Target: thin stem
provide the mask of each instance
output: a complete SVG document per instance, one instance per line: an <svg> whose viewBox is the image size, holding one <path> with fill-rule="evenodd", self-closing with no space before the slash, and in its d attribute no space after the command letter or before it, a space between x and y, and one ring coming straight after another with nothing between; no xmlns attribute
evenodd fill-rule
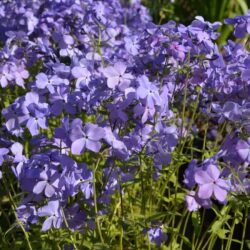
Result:
<svg viewBox="0 0 250 250"><path fill-rule="evenodd" d="M96 181L96 171L99 165L100 159L101 158L98 158L95 168L93 170L93 179L94 179L93 183L94 199L95 218L96 223L97 227L97 232L99 236L102 243L104 244L104 242L101 229L98 216L99 215L98 210L97 198Z"/></svg>
<svg viewBox="0 0 250 250"><path fill-rule="evenodd" d="M185 215L182 216L185 217L186 216L186 217L183 229L182 234L183 237L181 238L180 249L182 249L183 241L183 239L185 235L188 221L189 221L189 216L190 218L191 213L188 213L187 217L186 215L186 212ZM188 210L186 208L186 211L185 212Z"/></svg>
<svg viewBox="0 0 250 250"><path fill-rule="evenodd" d="M182 154L184 147L190 131L192 127L194 120L197 110L199 102L200 94L200 89L198 92L197 98L195 104L195 105L191 119L190 123L189 124L185 138L182 144L181 151L180 149L180 154Z"/></svg>
<svg viewBox="0 0 250 250"><path fill-rule="evenodd" d="M230 250L231 249L231 245L234 231L236 222L235 218L234 218L232 227L231 228L229 238L226 245L226 250Z"/></svg>
<svg viewBox="0 0 250 250"><path fill-rule="evenodd" d="M243 250L244 248L244 244L246 229L248 217L248 207L246 207L245 216L243 230L241 243L241 247L240 250Z"/></svg>
<svg viewBox="0 0 250 250"><path fill-rule="evenodd" d="M124 218L124 214L123 203L122 188L121 178L120 171L117 166L118 179L119 185L120 205L121 203L120 209L121 207L121 218L123 224ZM123 250L123 227L121 224L120 240L120 250Z"/></svg>

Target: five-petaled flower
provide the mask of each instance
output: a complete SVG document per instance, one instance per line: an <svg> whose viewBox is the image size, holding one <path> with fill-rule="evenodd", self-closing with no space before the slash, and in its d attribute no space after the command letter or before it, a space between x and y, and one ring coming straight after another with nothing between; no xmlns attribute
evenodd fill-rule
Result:
<svg viewBox="0 0 250 250"><path fill-rule="evenodd" d="M211 197L212 196L214 196L218 201L223 202L226 200L227 194L227 185L226 181L220 178L219 179L220 174L220 170L214 165L213 166L212 164L207 166L206 170L197 170L194 177L196 182L197 183L199 187L198 192L198 197L202 199L207 199Z"/></svg>

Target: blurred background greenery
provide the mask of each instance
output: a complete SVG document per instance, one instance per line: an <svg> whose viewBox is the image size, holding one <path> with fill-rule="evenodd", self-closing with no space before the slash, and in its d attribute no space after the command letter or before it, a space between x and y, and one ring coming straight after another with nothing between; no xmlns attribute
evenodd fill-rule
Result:
<svg viewBox="0 0 250 250"><path fill-rule="evenodd" d="M195 16L203 16L205 20L212 22L219 21L223 22L224 18L232 17L246 13L250 5L250 0L142 0L142 3L147 6L153 19L155 23L161 24L171 20L187 25L191 23ZM223 25L225 26L220 27L219 32L222 32L218 42L221 46L229 38L233 27Z"/></svg>

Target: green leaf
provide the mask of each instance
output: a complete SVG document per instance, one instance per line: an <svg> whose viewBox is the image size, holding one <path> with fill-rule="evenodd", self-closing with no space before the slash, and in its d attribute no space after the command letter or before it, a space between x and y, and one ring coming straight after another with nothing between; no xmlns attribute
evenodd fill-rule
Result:
<svg viewBox="0 0 250 250"><path fill-rule="evenodd" d="M245 242L247 247L248 247L249 250L250 248L250 240L246 240Z"/></svg>
<svg viewBox="0 0 250 250"><path fill-rule="evenodd" d="M218 237L221 239L226 239L227 237L227 235L226 234L230 232L229 230L225 229L219 229L217 232Z"/></svg>
<svg viewBox="0 0 250 250"><path fill-rule="evenodd" d="M226 233L227 233L230 231L223 228L223 227L226 222L232 217L228 215L226 215L224 216L219 218L219 220L215 221L212 226L210 230L208 231L218 236L219 238L224 239L226 238Z"/></svg>
<svg viewBox="0 0 250 250"><path fill-rule="evenodd" d="M237 0L237 1L241 8L243 13L246 13L248 11L248 7L245 1L243 0Z"/></svg>
<svg viewBox="0 0 250 250"><path fill-rule="evenodd" d="M192 244L190 240L190 239L183 235L181 235L181 239L182 238L184 243L191 249L192 248Z"/></svg>

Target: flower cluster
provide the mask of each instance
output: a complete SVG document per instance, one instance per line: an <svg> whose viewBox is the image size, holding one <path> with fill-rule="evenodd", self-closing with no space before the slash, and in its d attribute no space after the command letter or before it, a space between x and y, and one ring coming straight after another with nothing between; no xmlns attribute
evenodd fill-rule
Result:
<svg viewBox="0 0 250 250"><path fill-rule="evenodd" d="M0 138L0 164L3 170L10 162L23 194L21 203L17 210L20 220L27 226L38 223L41 217L45 217L42 229L68 227L72 230L82 230L86 227L94 227L94 212L98 202L99 214L108 213L112 196L116 191L121 192L121 184L134 180L142 166L142 156L146 158L152 167L148 170L156 182L159 178L163 169L173 163L173 155L181 155L188 147L188 142L207 135L217 152L210 150L206 160L193 159L184 173L184 183L191 191L185 196L189 211L211 207L213 199L223 204L231 193L250 193L247 167L250 161L250 122L248 117L250 110L250 56L242 45L229 41L220 51L215 41L220 35L215 31L222 23L209 23L199 16L189 26L179 25L171 21L163 25L153 25L146 9L136 0L123 6L119 0L96 1L85 0L12 1L2 4L0 14L1 47L0 84L3 91L16 90L21 94L2 110L2 134ZM226 23L235 24L235 35L239 37L249 30L248 15L227 20ZM149 239L160 244L158 239L164 233L158 228L149 230ZM207 124L206 132L199 124L205 120ZM219 138L227 134L225 141ZM99 171L98 179L95 171Z"/></svg>

